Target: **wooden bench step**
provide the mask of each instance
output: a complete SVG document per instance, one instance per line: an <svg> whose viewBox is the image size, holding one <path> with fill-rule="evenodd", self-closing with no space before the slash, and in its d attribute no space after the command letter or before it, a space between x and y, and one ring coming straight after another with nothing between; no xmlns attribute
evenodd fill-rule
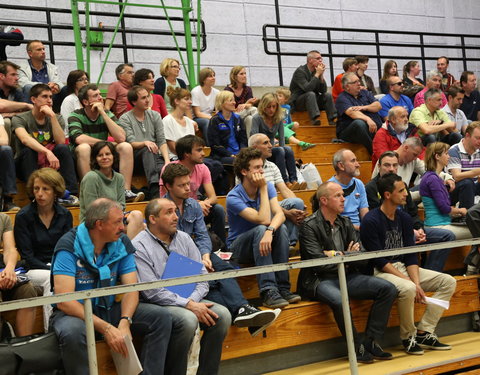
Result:
<svg viewBox="0 0 480 375"><path fill-rule="evenodd" d="M299 129L295 130L296 134L296 138L302 141L312 143L329 143L333 141L331 140L336 138L336 126L300 126Z"/></svg>
<svg viewBox="0 0 480 375"><path fill-rule="evenodd" d="M352 150L355 154L358 161L371 161L371 157L366 148L362 144L344 143L319 143L316 147L303 151L300 146L294 145L290 145L290 146L294 152L295 159L301 159L305 163L309 162L320 163L332 162L333 155L339 150L344 148Z"/></svg>
<svg viewBox="0 0 480 375"><path fill-rule="evenodd" d="M307 126L312 125L311 122L310 118L307 111L303 111L301 112L296 112L292 113L291 118L292 116L292 121L297 122L302 126ZM320 114L320 119L322 126L328 126L328 119L325 111L321 111Z"/></svg>

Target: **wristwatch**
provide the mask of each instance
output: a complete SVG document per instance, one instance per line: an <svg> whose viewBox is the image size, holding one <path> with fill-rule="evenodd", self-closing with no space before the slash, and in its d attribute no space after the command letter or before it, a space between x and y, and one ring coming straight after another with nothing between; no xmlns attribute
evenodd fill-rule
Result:
<svg viewBox="0 0 480 375"><path fill-rule="evenodd" d="M269 226L265 229L272 232L273 235L275 232L275 228L271 226Z"/></svg>
<svg viewBox="0 0 480 375"><path fill-rule="evenodd" d="M122 316L120 319L120 320L124 319L128 321L130 325L133 323L132 318L131 318L127 316Z"/></svg>

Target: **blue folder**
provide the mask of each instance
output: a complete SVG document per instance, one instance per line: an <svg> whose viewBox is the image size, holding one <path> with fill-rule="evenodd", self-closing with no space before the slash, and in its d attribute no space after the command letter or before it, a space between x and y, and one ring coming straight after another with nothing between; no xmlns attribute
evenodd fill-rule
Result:
<svg viewBox="0 0 480 375"><path fill-rule="evenodd" d="M161 279L168 279L188 276L199 275L203 267L203 264L175 252L171 252L166 263L165 269ZM190 283L192 284L187 284L171 286L166 287L166 289L179 295L184 298L189 298L195 289L196 283Z"/></svg>

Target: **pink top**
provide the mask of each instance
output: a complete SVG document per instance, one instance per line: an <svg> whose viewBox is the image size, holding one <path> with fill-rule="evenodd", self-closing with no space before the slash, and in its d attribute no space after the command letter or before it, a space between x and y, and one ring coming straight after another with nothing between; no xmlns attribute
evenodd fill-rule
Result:
<svg viewBox="0 0 480 375"><path fill-rule="evenodd" d="M190 190L189 197L190 197L196 200L198 199L197 196L198 189L204 184L212 183L211 177L211 173L206 165L202 163L203 164L197 164L192 172L190 176ZM160 176L159 186L160 184L160 197L163 197L167 192L167 191L163 184L162 178ZM164 165L161 172L160 175L161 176L165 167ZM181 161L177 160L171 163L178 163Z"/></svg>
<svg viewBox="0 0 480 375"><path fill-rule="evenodd" d="M416 108L425 103L424 95L429 88L427 87L424 88L424 89L420 91L415 95L414 102L414 107ZM448 102L448 101L444 93L442 92L441 91L442 103L442 109Z"/></svg>
<svg viewBox="0 0 480 375"><path fill-rule="evenodd" d="M115 81L109 85L107 94L105 99L110 99L114 101L114 103L111 110L115 115L118 118L127 111L127 102L128 104L127 95L128 91L130 87L125 85L119 81Z"/></svg>

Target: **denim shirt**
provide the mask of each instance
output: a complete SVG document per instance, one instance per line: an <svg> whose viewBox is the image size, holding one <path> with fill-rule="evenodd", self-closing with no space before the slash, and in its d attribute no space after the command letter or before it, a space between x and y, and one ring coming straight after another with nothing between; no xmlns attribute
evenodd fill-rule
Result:
<svg viewBox="0 0 480 375"><path fill-rule="evenodd" d="M198 202L192 198L186 198L183 203L183 215L181 215L180 211L177 207L176 212L178 219L177 228L182 231L190 235L199 249L201 254L201 255L212 252L212 245L204 219L203 212ZM172 200L168 192L164 197L171 200Z"/></svg>

